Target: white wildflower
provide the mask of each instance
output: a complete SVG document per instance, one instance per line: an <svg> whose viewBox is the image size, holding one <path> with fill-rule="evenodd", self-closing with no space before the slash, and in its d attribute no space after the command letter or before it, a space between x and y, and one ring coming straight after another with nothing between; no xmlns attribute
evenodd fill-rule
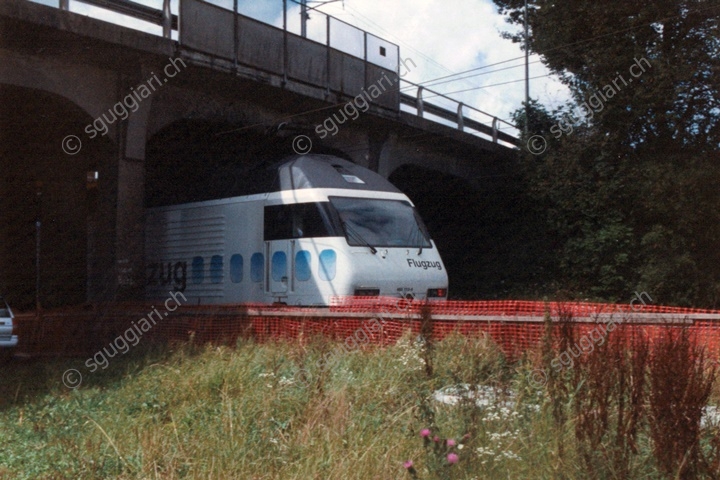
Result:
<svg viewBox="0 0 720 480"><path fill-rule="evenodd" d="M421 348L417 343L413 343L402 337L395 345L401 350L401 354L398 360L404 366L409 367L414 370L419 370L425 367L425 361L420 357Z"/></svg>

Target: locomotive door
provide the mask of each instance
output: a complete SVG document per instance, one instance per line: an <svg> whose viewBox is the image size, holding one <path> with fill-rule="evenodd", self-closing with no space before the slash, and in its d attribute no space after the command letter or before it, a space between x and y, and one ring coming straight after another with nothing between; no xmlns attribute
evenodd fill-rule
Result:
<svg viewBox="0 0 720 480"><path fill-rule="evenodd" d="M278 205L265 205L264 211L265 269L265 293L271 295L276 302L286 302L289 294L294 293L294 258L297 240L302 234L297 219L296 204L280 204Z"/></svg>
<svg viewBox="0 0 720 480"><path fill-rule="evenodd" d="M291 288L291 278L293 255L293 240L273 240L265 242L266 246L266 257L268 264L266 269L267 291L275 296L286 296Z"/></svg>

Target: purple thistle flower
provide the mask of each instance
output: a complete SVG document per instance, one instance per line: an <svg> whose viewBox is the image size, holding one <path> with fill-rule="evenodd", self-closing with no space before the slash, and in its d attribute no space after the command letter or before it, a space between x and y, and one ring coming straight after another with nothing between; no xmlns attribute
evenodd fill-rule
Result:
<svg viewBox="0 0 720 480"><path fill-rule="evenodd" d="M413 465L413 461L411 460L406 460L403 465L404 467L410 475L413 480L417 480L417 472L414 467Z"/></svg>

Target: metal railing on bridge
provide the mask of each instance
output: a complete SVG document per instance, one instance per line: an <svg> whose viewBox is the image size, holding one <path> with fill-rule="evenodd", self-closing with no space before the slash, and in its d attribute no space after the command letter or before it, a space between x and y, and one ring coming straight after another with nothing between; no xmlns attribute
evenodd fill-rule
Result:
<svg viewBox="0 0 720 480"><path fill-rule="evenodd" d="M401 104L413 108L419 117L425 118L426 113L454 124L461 131L483 134L492 138L493 143L503 142L513 146L519 146L520 142L517 138L501 130L500 123L504 124L506 128L516 128L514 125L493 115L445 95L418 84L401 79L401 83L409 86L401 88L400 100ZM431 97L440 97L456 104L456 110L452 111L431 103L427 103L423 96L424 92L430 93ZM489 118L490 126L465 115L465 108ZM415 96L401 92L410 89L415 89Z"/></svg>
<svg viewBox="0 0 720 480"><path fill-rule="evenodd" d="M375 99L374 103L399 115L401 110L444 125L512 147L519 146L519 139L501 130L516 127L502 119L438 92L400 78L399 71L401 62L399 46L315 9L302 11L298 0L278 0L274 3L236 0L155 0L158 8L128 0L30 0L44 4L53 3L62 10L72 10L71 4L84 4L160 27L164 38L177 39L181 47L231 61L235 67L242 65L262 70L311 85L324 87L328 94L333 91L352 98L379 81L382 76L393 78L396 88ZM426 101L435 96L455 106L453 110ZM466 111L481 115L485 123L469 116ZM293 8L305 17L304 22L300 15L290 14ZM251 40L263 38L262 46ZM309 57L314 61L309 63L300 61ZM184 18L191 18L193 22L183 22ZM414 96L404 92L414 90Z"/></svg>

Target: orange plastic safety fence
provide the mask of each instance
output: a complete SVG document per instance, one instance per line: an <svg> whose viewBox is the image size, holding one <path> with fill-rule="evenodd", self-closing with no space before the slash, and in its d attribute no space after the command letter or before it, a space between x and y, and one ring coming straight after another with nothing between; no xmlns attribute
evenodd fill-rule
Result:
<svg viewBox="0 0 720 480"><path fill-rule="evenodd" d="M720 311L651 305L618 305L582 302L478 301L416 302L395 298L340 297L333 299L330 308L310 308L246 304L218 306L182 306L171 312L164 312L152 305L137 303L108 304L79 308L67 308L35 314L21 314L16 317L16 329L20 342L18 351L33 355L90 355L122 336L127 340L172 342L192 340L197 343L234 344L242 338L258 341L278 340L305 341L312 336L321 335L345 344L348 349L367 344L384 345L395 343L407 329L419 336L424 319L433 319L430 324L434 338L441 339L455 331L465 335L489 335L509 357L514 358L540 345L545 327L543 321L547 311L555 322L562 318L572 321L573 335L580 346L599 343L609 327L608 319L615 320L618 333L633 341L641 337L654 341L665 329L686 326L699 344L707 348L709 354L720 360ZM627 319L638 312L643 318Z"/></svg>
<svg viewBox="0 0 720 480"><path fill-rule="evenodd" d="M692 308L668 306L649 304L639 296L639 302L635 304L613 304L582 302L552 302L513 300L470 301L443 301L413 302L403 299L387 297L334 297L331 301L330 311L345 312L376 312L383 308L394 311L401 310L409 310L416 313L425 305L429 305L434 314L442 314L476 316L498 315L505 316L544 316L547 311L553 317L570 314L574 317L589 317L600 314L613 314L652 313L681 315L694 314L719 314L720 311Z"/></svg>

